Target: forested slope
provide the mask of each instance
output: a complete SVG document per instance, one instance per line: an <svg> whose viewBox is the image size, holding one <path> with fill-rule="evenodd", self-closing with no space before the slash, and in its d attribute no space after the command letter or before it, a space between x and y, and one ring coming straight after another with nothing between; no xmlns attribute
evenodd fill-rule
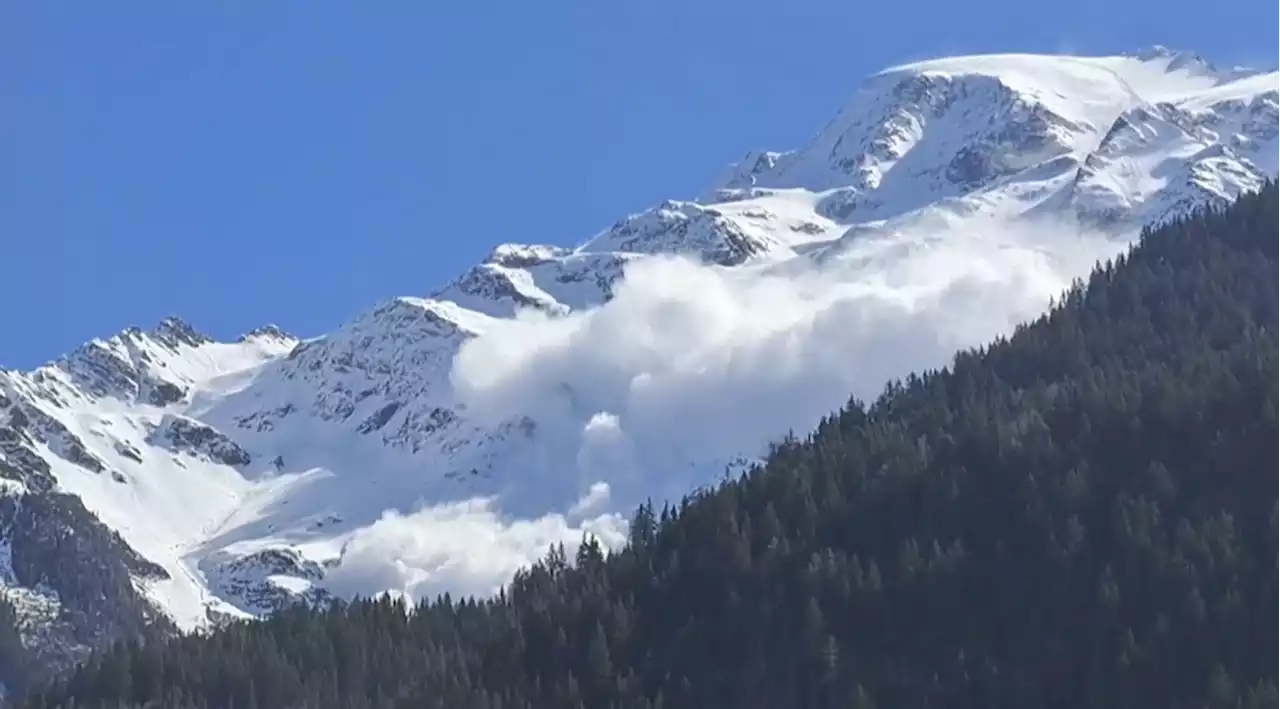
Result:
<svg viewBox="0 0 1280 709"><path fill-rule="evenodd" d="M764 467L664 510L639 509L628 549L606 557L590 543L572 561L555 552L491 602L443 598L411 612L391 601L362 601L328 611L291 610L259 623L102 654L63 686L23 706L110 706L221 707L675 708L760 707L1275 707L1277 702L1277 192L1273 182L1262 193L1147 234L1132 254L1100 268L1045 317L981 351L960 354L952 367L892 385L871 405L853 402L807 437L780 442Z"/></svg>

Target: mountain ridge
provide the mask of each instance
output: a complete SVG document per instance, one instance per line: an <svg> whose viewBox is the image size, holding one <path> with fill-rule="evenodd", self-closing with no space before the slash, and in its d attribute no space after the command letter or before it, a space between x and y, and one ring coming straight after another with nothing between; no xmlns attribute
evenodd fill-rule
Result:
<svg viewBox="0 0 1280 709"><path fill-rule="evenodd" d="M1268 707L1276 705L1277 192L1274 182L1223 209L1209 208L1145 233L1139 245L1096 267L1049 311L1009 336L958 353L951 365L901 378L873 400L851 399L805 434L780 440L761 467L669 504L637 506L626 546L608 553L597 543L554 548L493 598L363 599L321 610L297 606L265 621L238 623L214 633L118 646L98 655L66 681L18 701L30 707L281 706L386 709L409 706L544 707L974 707Z"/></svg>
<svg viewBox="0 0 1280 709"><path fill-rule="evenodd" d="M750 463L780 431L773 420L745 427L756 436L660 434L680 444L658 452L636 442L654 422L612 405L622 400L653 408L658 384L723 366L727 377L756 361L728 339L711 341L700 363L662 348L661 340L680 335L680 311L658 307L683 292L661 283L682 277L712 303L748 296L761 310L778 300L824 301L798 278L781 293L755 289L794 272L841 273L858 299L870 292L912 315L917 302L972 296L973 285L950 273L952 255L979 254L966 279L982 282L996 265L1027 269L1026 296L1048 297L1088 270L1093 259L1059 254L1064 264L1038 274L1040 251L1069 247L1008 236L970 242L946 236L982 225L1065 218L1104 234L1090 248L1117 254L1143 225L1168 220L1204 204L1223 204L1276 176L1277 74L1224 72L1182 53L1155 50L1148 57L1068 58L1037 55L993 55L917 62L879 72L804 149L783 153L754 152L726 172L701 200L669 201L619 220L575 247L501 244L480 264L424 297L388 298L321 337L299 339L269 325L217 343L178 318L97 340L29 373L0 371L0 475L10 498L64 493L84 502L75 519L104 525L126 549L164 573L114 572L117 594L129 595L120 573L133 580L134 609L150 605L181 629L201 629L221 618L260 615L300 597L322 599L330 582L347 590L489 590L549 543L591 535L621 540L626 524L616 511L645 495L672 497ZM656 344L612 355L643 371L620 390L621 365L597 359L549 377L496 366L505 349L574 326L566 339L537 346L554 350L618 327L597 311L606 305L627 315L627 327L648 327ZM493 536L499 558L457 571L453 552L424 548L404 524L454 525ZM6 594L65 610L68 604L45 581L0 567ZM949 352L1035 314L1027 306L984 330L929 335L930 351ZM802 426L848 392L815 392L785 420ZM857 315L845 293L835 309L804 314L805 323ZM922 335L894 331L893 320L867 316L867 326L907 344ZM390 535L386 563L353 555ZM526 394L534 409L509 408L491 390ZM899 370L896 363L857 380L875 388ZM717 408L708 408L694 432L716 434ZM726 363L717 341L743 357ZM64 645L89 648L77 630ZM758 404L795 383L760 392ZM673 256L702 265L668 265Z"/></svg>

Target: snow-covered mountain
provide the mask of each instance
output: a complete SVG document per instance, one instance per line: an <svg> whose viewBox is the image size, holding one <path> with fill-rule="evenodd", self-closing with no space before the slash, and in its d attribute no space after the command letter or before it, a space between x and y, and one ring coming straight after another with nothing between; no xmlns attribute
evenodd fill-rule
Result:
<svg viewBox="0 0 1280 709"><path fill-rule="evenodd" d="M554 542L576 543L585 532L620 542L628 510L644 497L673 498L750 463L789 430L805 430L853 393L873 397L889 378L946 362L949 353L1012 329L1094 264L1124 248L1142 227L1207 203L1224 203L1277 175L1278 73L1218 69L1196 56L1157 48L1128 57L1001 55L949 58L891 68L867 79L837 116L799 151L748 153L697 200L667 202L623 219L576 247L503 244L480 264L426 297L401 297L379 304L323 336L303 340L268 326L232 342L213 342L176 318L95 341L32 372L0 371L0 591L17 609L20 638L52 667L92 646L155 623L189 630L333 593L490 591Z"/></svg>

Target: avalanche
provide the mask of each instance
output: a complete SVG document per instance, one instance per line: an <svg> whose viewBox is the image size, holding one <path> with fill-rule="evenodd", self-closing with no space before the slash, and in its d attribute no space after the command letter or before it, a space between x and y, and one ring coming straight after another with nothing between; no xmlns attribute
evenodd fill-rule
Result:
<svg viewBox="0 0 1280 709"><path fill-rule="evenodd" d="M139 591L182 629L265 612L296 599L387 591L415 596L444 590L489 593L555 542L571 547L587 533L620 544L629 510L644 497L671 498L746 466L787 430L804 430L852 394L872 398L891 377L946 364L954 350L985 341L1042 312L1052 296L1129 243L1142 225L1252 190L1277 172L1277 74L1217 69L1198 57L1158 49L1125 57L999 55L942 59L892 68L870 78L836 117L799 151L749 154L698 200L670 201L621 220L576 247L501 245L482 263L427 297L389 299L322 337L302 340L268 327L230 343L212 342L177 320L99 340L32 372L0 372L0 497L70 492L128 548L161 571L130 572ZM0 576L7 593L57 603L57 594L15 574L5 561Z"/></svg>

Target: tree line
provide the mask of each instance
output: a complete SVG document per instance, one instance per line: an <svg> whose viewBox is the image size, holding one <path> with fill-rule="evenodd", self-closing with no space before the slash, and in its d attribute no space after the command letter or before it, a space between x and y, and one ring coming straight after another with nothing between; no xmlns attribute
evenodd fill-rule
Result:
<svg viewBox="0 0 1280 709"><path fill-rule="evenodd" d="M672 504L637 509L626 548L608 554L590 539L570 558L561 546L521 573L494 599L441 597L410 607L386 597L283 611L264 621L237 623L211 634L115 644L62 681L17 702L25 708L77 707L439 709L950 708L1074 709L1081 706L1247 709L1277 706L1277 189L1273 182L1258 193L1144 233L1136 247L1075 284L1044 317L987 346L957 354L951 366L890 383L874 402L851 401L802 438L789 435L755 470Z"/></svg>

